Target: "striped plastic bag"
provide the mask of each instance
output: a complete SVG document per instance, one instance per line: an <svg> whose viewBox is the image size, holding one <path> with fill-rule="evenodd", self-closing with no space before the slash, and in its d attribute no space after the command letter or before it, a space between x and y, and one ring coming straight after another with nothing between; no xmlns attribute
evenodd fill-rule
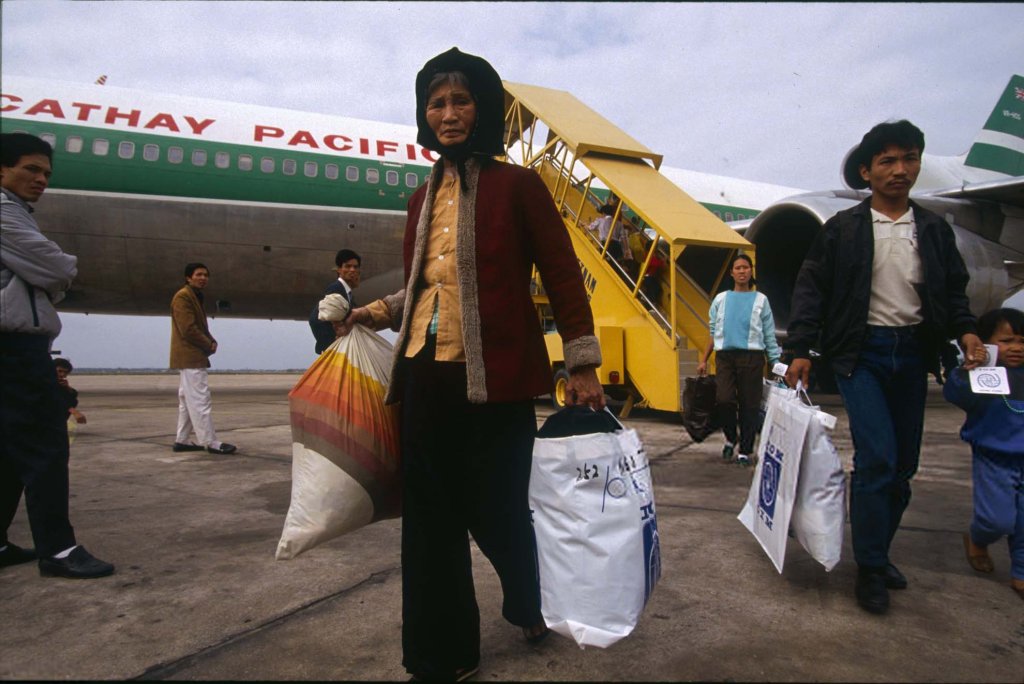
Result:
<svg viewBox="0 0 1024 684"><path fill-rule="evenodd" d="M349 335L339 338L319 356L289 393L289 402L293 449L291 502L276 553L276 559L289 559L321 543L375 521L400 516L399 405L384 405L391 365L392 345L362 325L356 325Z"/></svg>

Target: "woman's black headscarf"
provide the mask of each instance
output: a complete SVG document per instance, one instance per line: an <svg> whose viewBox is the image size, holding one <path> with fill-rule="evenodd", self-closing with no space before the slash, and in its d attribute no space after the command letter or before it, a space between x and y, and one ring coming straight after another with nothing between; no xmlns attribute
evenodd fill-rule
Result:
<svg viewBox="0 0 1024 684"><path fill-rule="evenodd" d="M464 53L455 47L430 59L418 73L416 79L416 117L418 129L417 142L424 147L440 154L458 164L460 177L464 179L464 163L472 154L490 157L504 154L504 90L500 77L491 65L481 57ZM474 98L476 106L476 123L474 129L464 142L451 146L440 143L426 119L426 107L430 82L438 73L460 71L469 79L469 89Z"/></svg>

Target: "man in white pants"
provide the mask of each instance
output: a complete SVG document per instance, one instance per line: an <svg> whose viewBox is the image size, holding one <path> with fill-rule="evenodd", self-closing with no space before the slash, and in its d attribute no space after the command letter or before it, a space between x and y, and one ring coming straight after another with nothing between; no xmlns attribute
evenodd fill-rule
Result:
<svg viewBox="0 0 1024 684"><path fill-rule="evenodd" d="M180 370L178 427L175 442L172 448L174 452L204 450L214 454L231 454L237 450L237 446L218 441L213 424L211 412L212 405L208 383L209 356L217 351L217 343L209 331L203 303L203 290L209 281L209 271L205 265L195 262L186 265L184 272L186 283L174 296L171 303L172 326L170 352L170 368ZM190 435L194 429L198 443L191 442Z"/></svg>

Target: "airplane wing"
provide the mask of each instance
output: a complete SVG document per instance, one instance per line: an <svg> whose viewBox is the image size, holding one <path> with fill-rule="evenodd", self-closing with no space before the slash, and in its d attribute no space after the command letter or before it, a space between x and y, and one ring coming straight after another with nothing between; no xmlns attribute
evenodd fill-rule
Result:
<svg viewBox="0 0 1024 684"><path fill-rule="evenodd" d="M1016 177L987 182L966 184L962 187L927 193L932 196L978 200L987 200L1024 208L1024 175Z"/></svg>

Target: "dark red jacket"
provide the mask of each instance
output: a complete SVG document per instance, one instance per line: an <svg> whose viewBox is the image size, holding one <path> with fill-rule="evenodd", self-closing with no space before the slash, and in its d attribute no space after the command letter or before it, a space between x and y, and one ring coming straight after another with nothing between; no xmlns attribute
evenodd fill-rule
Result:
<svg viewBox="0 0 1024 684"><path fill-rule="evenodd" d="M542 179L532 170L496 161L478 162L467 162L467 186L460 196L456 254L464 340L467 360L468 398L475 403L522 400L552 391L552 377L538 314L531 297L530 284L533 265L537 265L563 341L567 369L600 364L600 349L594 333L594 324L579 265L566 228ZM429 214L420 221L433 182L418 189L410 199L403 251L407 293L420 277L412 271L421 267L429 226ZM410 297L404 309L396 350L400 356L413 304ZM393 387L388 396L395 400L400 396Z"/></svg>

